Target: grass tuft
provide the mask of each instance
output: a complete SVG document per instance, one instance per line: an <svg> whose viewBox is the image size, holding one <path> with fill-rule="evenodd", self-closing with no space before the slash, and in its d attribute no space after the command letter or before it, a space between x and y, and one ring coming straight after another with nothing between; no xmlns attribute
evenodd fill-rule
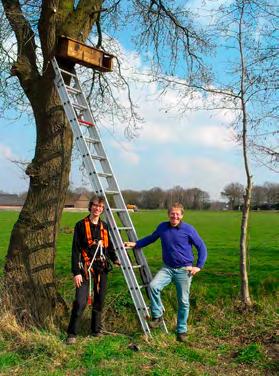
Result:
<svg viewBox="0 0 279 376"><path fill-rule="evenodd" d="M264 360L265 356L263 352L263 348L260 344L254 343L253 343L244 347L239 350L236 356L236 360L238 363L247 364L253 364L255 365L260 363Z"/></svg>

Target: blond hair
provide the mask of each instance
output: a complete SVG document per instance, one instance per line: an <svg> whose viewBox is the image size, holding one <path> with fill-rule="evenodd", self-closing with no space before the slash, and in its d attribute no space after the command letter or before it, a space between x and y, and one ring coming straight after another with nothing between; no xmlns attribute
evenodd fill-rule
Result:
<svg viewBox="0 0 279 376"><path fill-rule="evenodd" d="M182 216L184 213L184 208L182 204L178 202L177 202L173 204L168 208L168 215L172 209L180 209Z"/></svg>

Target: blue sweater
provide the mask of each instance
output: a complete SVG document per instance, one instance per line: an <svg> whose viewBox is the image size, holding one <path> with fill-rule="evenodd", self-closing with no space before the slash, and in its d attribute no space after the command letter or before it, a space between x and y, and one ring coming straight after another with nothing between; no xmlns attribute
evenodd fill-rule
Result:
<svg viewBox="0 0 279 376"><path fill-rule="evenodd" d="M142 248L154 242L159 238L161 239L162 249L162 255L163 261L168 267L176 268L193 265L194 257L192 246L194 245L198 252L198 259L196 265L197 267L202 268L207 258L207 250L205 244L193 226L186 223L182 222L177 226L173 227L169 222L162 222L152 234L141 239L136 242L136 248Z"/></svg>

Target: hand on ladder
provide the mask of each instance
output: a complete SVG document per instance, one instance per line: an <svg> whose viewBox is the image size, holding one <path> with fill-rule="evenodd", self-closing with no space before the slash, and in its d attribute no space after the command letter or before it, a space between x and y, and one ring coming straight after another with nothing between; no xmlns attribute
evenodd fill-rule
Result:
<svg viewBox="0 0 279 376"><path fill-rule="evenodd" d="M124 247L127 248L133 248L137 245L136 244L135 242L131 242L127 241L129 242L124 242Z"/></svg>

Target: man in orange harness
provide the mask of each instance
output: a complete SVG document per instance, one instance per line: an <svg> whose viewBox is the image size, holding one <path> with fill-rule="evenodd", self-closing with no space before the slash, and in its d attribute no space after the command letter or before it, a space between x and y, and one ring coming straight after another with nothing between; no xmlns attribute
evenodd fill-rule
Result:
<svg viewBox="0 0 279 376"><path fill-rule="evenodd" d="M102 327L102 311L104 304L105 293L107 281L107 274L109 270L109 258L115 265L121 265L112 246L109 235L107 224L100 219L100 215L103 213L105 200L100 196L94 196L89 203L89 208L90 215L77 223L75 227L72 248L72 271L74 278L74 282L76 289L76 294L72 309L71 316L67 332L68 332L67 344L72 344L76 342L76 338L79 322L87 303L91 304L91 292L89 287L92 279L94 287L94 296L92 308L91 329L92 336L100 336Z"/></svg>

